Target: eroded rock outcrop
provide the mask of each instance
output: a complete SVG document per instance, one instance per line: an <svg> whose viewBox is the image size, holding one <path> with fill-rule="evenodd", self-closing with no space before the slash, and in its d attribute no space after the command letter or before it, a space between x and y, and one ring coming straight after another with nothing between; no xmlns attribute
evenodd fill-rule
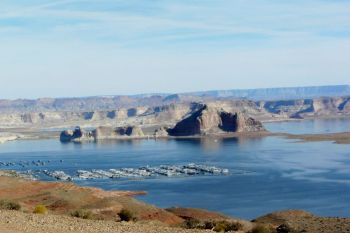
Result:
<svg viewBox="0 0 350 233"><path fill-rule="evenodd" d="M160 128L155 130L153 136L157 138L160 137L167 137L169 136L168 129L169 128L164 127L160 127Z"/></svg>
<svg viewBox="0 0 350 233"><path fill-rule="evenodd" d="M119 127L115 128L111 127L100 127L96 128L93 132L93 135L96 140L103 139L117 139L123 137L131 137L135 138L139 137L143 137L145 136L141 128L137 126L127 126L125 127Z"/></svg>
<svg viewBox="0 0 350 233"><path fill-rule="evenodd" d="M10 133L6 133L0 132L0 144L10 141L16 140L20 138L20 136L15 134Z"/></svg>
<svg viewBox="0 0 350 233"><path fill-rule="evenodd" d="M177 123L175 127L168 130L169 136L190 136L199 135L222 134L226 133L247 132L251 132L264 131L264 128L260 122L240 112L227 112L221 109L207 105L203 105L203 107L188 117L181 121Z"/></svg>
<svg viewBox="0 0 350 233"><path fill-rule="evenodd" d="M85 131L80 128L81 127L77 127L73 130L66 130L60 133L60 141L63 142L75 142L87 140L92 140L94 139L93 135L91 131Z"/></svg>

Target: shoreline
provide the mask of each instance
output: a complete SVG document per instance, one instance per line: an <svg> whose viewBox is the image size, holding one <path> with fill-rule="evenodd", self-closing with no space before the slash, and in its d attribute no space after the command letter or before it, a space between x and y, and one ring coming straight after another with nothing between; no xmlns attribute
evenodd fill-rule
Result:
<svg viewBox="0 0 350 233"><path fill-rule="evenodd" d="M350 115L339 115L333 116L335 115L323 115L319 116L306 116L302 118L276 118L268 120L261 120L262 123L271 123L282 122L299 121L317 120L320 119L331 119L329 120L336 119L350 119Z"/></svg>
<svg viewBox="0 0 350 233"><path fill-rule="evenodd" d="M91 140L83 140L72 142L61 142L64 143L95 143L102 142L121 141L148 140L161 140L196 139L213 139L218 140L222 139L243 138L253 138L276 137L283 137L289 139L293 139L300 140L300 142L312 142L329 141L333 142L337 144L350 144L350 132L331 133L311 134L294 134L278 132L263 131L259 132L248 132L240 133L218 134L205 135L183 136L169 136L157 137L153 136L135 137L120 137L107 139ZM28 133L27 134L15 135L9 139L5 138L2 141L0 137L0 144L12 141L27 140L34 140L59 139L58 132L52 132L41 134L41 132L34 132Z"/></svg>
<svg viewBox="0 0 350 233"><path fill-rule="evenodd" d="M342 133L338 133L318 134L302 134L298 135L294 134L280 133L275 134L275 136L280 136L284 137L288 139L293 139L300 140L300 142L315 142L328 141L332 142L336 144L350 144L350 132L343 132Z"/></svg>
<svg viewBox="0 0 350 233"><path fill-rule="evenodd" d="M350 218L328 217L321 217L302 210L285 210L270 213L252 220L246 220L202 209L175 207L164 209L139 201L133 198L139 192L119 191L106 191L101 189L81 186L67 182L55 182L31 181L11 176L11 173L0 171L0 200L20 204L21 210L9 210L0 206L0 228L6 232L25 232L29 233L40 232L64 233L69 232L126 232L131 233L146 232L167 232L171 233L188 232L214 232L212 228L204 229L202 224L209 221L213 224L232 223L239 227L239 233L247 233L257 226L274 229L284 226L299 232L321 232L325 233L346 232L350 227ZM126 222L118 220L118 213L123 209L129 209L135 217L132 221ZM32 213L34 208L38 204L46 205L48 213L43 215ZM92 215L88 218L73 216L72 211L82 211L82 207ZM195 225L187 225L190 223Z"/></svg>
<svg viewBox="0 0 350 233"><path fill-rule="evenodd" d="M181 136L157 136L150 134L142 136L120 136L112 138L100 139L97 140L93 139L87 139L77 140L76 143L119 140L135 140L152 139L156 140L167 139L201 139L212 138L216 139L235 138L247 138L273 136L282 136L291 139L299 139L305 141L333 141L340 144L350 144L350 135L347 135L347 132L341 133L308 134L302 134L298 135L278 132L271 132L267 131L225 133L203 135ZM29 128L22 127L4 128L0 128L0 143L4 143L15 140L32 140L55 139L59 139L62 127L46 126L48 127L38 127L32 126ZM262 120L262 122L266 124L280 122L293 122L314 120L321 119L349 119L350 115L341 115L337 116L331 115L333 116L316 116L306 117L302 119L294 119L290 118L284 119L276 119ZM50 129L54 129L57 128L57 130L47 130ZM10 135L11 137L6 137L6 135ZM152 124L152 128L156 127ZM146 124L144 128L148 127Z"/></svg>

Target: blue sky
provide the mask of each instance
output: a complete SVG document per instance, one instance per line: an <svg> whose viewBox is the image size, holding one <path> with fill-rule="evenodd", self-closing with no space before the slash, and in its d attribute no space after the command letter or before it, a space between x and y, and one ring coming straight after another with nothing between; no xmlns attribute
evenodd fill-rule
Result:
<svg viewBox="0 0 350 233"><path fill-rule="evenodd" d="M350 1L345 0L212 0L62 0L0 0L0 71L1 91L0 98L33 98L51 96L80 96L147 93L152 92L181 92L201 90L337 84L350 84Z"/></svg>

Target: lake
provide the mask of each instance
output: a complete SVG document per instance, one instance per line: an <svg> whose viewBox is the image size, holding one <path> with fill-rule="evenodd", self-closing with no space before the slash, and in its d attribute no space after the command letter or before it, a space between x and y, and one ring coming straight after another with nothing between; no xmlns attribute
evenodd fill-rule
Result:
<svg viewBox="0 0 350 233"><path fill-rule="evenodd" d="M264 123L265 126L269 131L296 134L312 134L333 133L337 133L346 131L350 131L350 122L349 118L339 118L335 119L326 119L300 120L290 121L278 122Z"/></svg>
<svg viewBox="0 0 350 233"><path fill-rule="evenodd" d="M179 165L191 163L214 165L230 169L231 174L226 176L207 176L176 178L141 179L129 180L106 179L94 180L76 180L76 184L99 187L110 190L146 190L148 195L136 198L161 207L179 206L201 208L222 212L229 215L251 219L273 211L285 209L304 209L323 216L337 216L350 217L350 145L339 145L329 142L317 142L299 143L279 137L264 137L251 139L243 138L218 140L208 139L148 140L105 141L100 143L62 144L56 140L13 141L0 145L0 161L11 162L38 160L52 161L39 169L62 170L72 175L77 169L105 169L129 167L139 167L147 165L157 166L162 164ZM328 120L283 122L265 124L268 130L297 133L310 133L350 131L350 119Z"/></svg>

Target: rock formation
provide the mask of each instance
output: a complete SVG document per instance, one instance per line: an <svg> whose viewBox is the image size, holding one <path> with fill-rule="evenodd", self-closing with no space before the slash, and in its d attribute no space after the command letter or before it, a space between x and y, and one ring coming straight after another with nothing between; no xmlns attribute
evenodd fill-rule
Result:
<svg viewBox="0 0 350 233"><path fill-rule="evenodd" d="M164 127L160 127L160 128L155 130L153 136L157 138L160 137L167 137L169 136L168 129L169 128Z"/></svg>
<svg viewBox="0 0 350 233"><path fill-rule="evenodd" d="M118 127L116 128L110 127L106 127L102 126L97 128L93 131L93 136L96 140L103 139L117 139L123 137L131 137L135 138L139 137L143 137L145 136L141 128L137 126Z"/></svg>
<svg viewBox="0 0 350 233"><path fill-rule="evenodd" d="M350 97L323 97L321 98L308 99L292 100L268 101L261 101L255 103L262 109L270 113L274 114L275 117L294 118L301 118L314 117L325 116L329 117L344 116L350 116Z"/></svg>
<svg viewBox="0 0 350 233"><path fill-rule="evenodd" d="M94 138L92 132L88 131L87 132L82 130L80 127L76 127L75 130L66 130L60 133L60 141L63 142L74 142L86 140L93 140Z"/></svg>
<svg viewBox="0 0 350 233"><path fill-rule="evenodd" d="M265 130L261 123L255 119L251 118L240 112L227 112L221 109L213 107L208 107L208 105L203 105L203 107L188 117L177 123L175 127L168 130L169 136L190 136L199 135L218 134L240 132L254 132L261 131Z"/></svg>
<svg viewBox="0 0 350 233"><path fill-rule="evenodd" d="M19 137L20 139L20 136L15 134L10 133L6 133L0 132L0 144L10 141L17 140Z"/></svg>

